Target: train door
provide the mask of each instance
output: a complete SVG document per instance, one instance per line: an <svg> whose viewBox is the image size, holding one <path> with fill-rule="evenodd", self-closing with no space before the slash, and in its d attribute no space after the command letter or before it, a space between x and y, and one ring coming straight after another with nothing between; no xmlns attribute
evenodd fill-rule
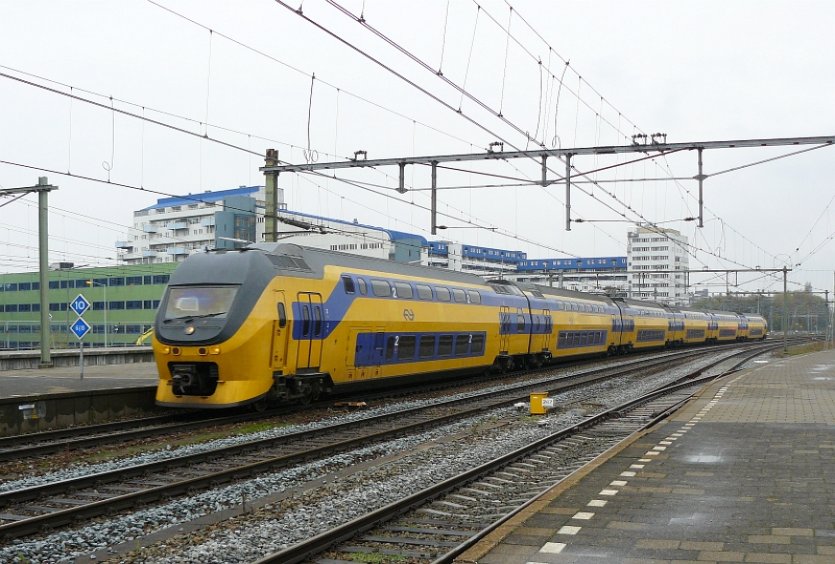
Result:
<svg viewBox="0 0 835 564"><path fill-rule="evenodd" d="M316 293L298 293L299 314L296 323L298 328L294 333L298 340L297 371L317 371L321 365L322 344L325 322L321 295Z"/></svg>
<svg viewBox="0 0 835 564"><path fill-rule="evenodd" d="M349 379L356 380L364 380L381 376L381 366L384 358L385 334L381 328L375 331L368 328L351 328L348 343L348 349L346 357Z"/></svg>
<svg viewBox="0 0 835 564"><path fill-rule="evenodd" d="M553 321L551 316L551 312L548 308L543 310L544 322L544 333L543 350L549 350L553 329Z"/></svg>
<svg viewBox="0 0 835 564"><path fill-rule="evenodd" d="M274 325L271 358L271 365L274 370L283 370L287 360L290 328L285 299L284 292L277 290L274 294L274 299L276 306L276 318Z"/></svg>
<svg viewBox="0 0 835 564"><path fill-rule="evenodd" d="M510 308L507 306L500 306L500 328L499 332L500 348L500 353L506 353L509 349L509 343L511 327L511 319Z"/></svg>

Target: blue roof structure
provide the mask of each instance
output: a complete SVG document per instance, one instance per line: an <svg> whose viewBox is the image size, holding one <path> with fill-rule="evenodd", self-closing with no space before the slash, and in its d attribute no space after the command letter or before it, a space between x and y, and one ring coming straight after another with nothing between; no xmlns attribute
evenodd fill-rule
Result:
<svg viewBox="0 0 835 564"><path fill-rule="evenodd" d="M187 205L204 202L218 202L230 197L239 196L254 196L261 188L261 186L254 186L248 187L242 186L238 188L214 191L208 191L200 193L162 198L158 199L157 203L139 211L143 211L181 205Z"/></svg>
<svg viewBox="0 0 835 564"><path fill-rule="evenodd" d="M624 269L628 266L626 257L622 256L620 257L597 257L575 258L559 258L528 260L520 261L517 267L517 271L521 272L544 271L590 270L607 270Z"/></svg>
<svg viewBox="0 0 835 564"><path fill-rule="evenodd" d="M295 211L287 209L280 212L312 219L370 229L387 233L392 241L411 240L419 240L421 247L428 247L430 244L426 238L420 235L364 224L356 222L352 222Z"/></svg>

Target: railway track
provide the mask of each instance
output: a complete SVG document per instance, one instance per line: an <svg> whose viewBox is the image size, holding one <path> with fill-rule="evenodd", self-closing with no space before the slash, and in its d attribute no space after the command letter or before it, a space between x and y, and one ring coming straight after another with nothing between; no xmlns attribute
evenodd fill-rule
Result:
<svg viewBox="0 0 835 564"><path fill-rule="evenodd" d="M231 415L201 412L184 414L180 413L49 431L4 437L0 437L0 461L19 461L33 457L105 445L158 437L164 437L205 427L255 421L297 413L305 409L316 408L330 408L340 401L388 399L402 398L410 395L441 391L468 385L486 385L520 375L522 371L508 374L496 374L488 377L478 376L462 379L433 381L428 385L424 383L371 393L351 394L317 402L310 406L284 406L259 413L247 412L237 412ZM672 353L666 352L660 354L650 353L650 359L656 356L667 357ZM559 368L578 366L579 362L568 364L559 364ZM548 367L540 372L552 370L557 367ZM636 362L642 362L646 357L640 357ZM530 377L535 377L536 373L528 373ZM704 349L689 349L685 352Z"/></svg>
<svg viewBox="0 0 835 564"><path fill-rule="evenodd" d="M555 393L607 379L654 370L668 369L676 362L686 362L695 356L716 353L716 349L697 349L650 360L638 359L617 368L602 368L481 393L395 412L322 428L274 436L267 439L163 459L158 461L41 485L0 493L0 538L17 538L101 515L216 486L223 483L316 458L324 457L363 445L414 432L419 429L441 425L493 409L526 400L531 392L544 390Z"/></svg>
<svg viewBox="0 0 835 564"><path fill-rule="evenodd" d="M654 424L682 405L704 384L720 376L731 373L766 350L743 353L734 366L719 375L699 376L706 368L699 369L676 382L597 414L575 425L562 429L531 444L497 458L311 538L266 556L258 564L277 563L350 561L371 554L380 561L407 561L413 564L425 562L435 564L448 563L530 504L538 497L607 450L637 432Z"/></svg>

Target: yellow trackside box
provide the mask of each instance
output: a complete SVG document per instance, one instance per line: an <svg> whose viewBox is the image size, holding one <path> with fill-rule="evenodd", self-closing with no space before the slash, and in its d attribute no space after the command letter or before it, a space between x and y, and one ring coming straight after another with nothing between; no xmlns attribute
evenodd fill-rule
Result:
<svg viewBox="0 0 835 564"><path fill-rule="evenodd" d="M548 392L534 392L530 394L530 415L539 415L546 414L546 409L543 405L543 400L548 397Z"/></svg>

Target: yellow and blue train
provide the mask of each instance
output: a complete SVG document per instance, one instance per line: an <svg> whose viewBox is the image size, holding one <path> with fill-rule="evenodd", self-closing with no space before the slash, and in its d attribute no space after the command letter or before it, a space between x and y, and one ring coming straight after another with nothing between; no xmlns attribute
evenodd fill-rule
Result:
<svg viewBox="0 0 835 564"><path fill-rule="evenodd" d="M160 378L156 398L158 406L221 408L257 402L307 401L340 388L379 386L381 382L443 374L464 374L542 365L564 358L677 345L766 338L767 326L763 317L725 312L702 312L628 299L619 299L502 280L486 281L474 275L286 244L267 244L243 249L211 251L190 256L172 274L155 321L153 347Z"/></svg>

